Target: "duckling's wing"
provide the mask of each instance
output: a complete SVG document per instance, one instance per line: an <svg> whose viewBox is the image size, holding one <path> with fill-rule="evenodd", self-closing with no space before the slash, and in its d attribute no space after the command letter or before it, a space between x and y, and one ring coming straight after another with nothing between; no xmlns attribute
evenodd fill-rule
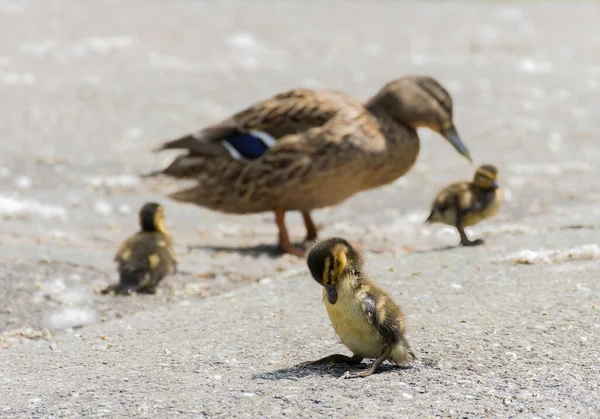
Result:
<svg viewBox="0 0 600 419"><path fill-rule="evenodd" d="M433 201L430 215L427 221L434 221L439 218L443 218L443 214L450 209L457 210L462 209L466 200L470 200L469 196L470 192L469 182L460 182L452 184L441 190Z"/></svg>
<svg viewBox="0 0 600 419"><path fill-rule="evenodd" d="M405 364L417 358L416 357L404 335L404 320L402 312L399 306L382 291L378 289L365 286L365 291L363 300L361 305L367 316L368 321L377 331L382 338L384 342L392 347L392 361L398 364ZM396 352L399 344L402 349L400 353Z"/></svg>
<svg viewBox="0 0 600 419"><path fill-rule="evenodd" d="M399 341L403 334L404 327L402 314L399 307L386 295L376 290L368 290L367 288L361 306L365 313L370 324L376 329L386 342L393 344Z"/></svg>
<svg viewBox="0 0 600 419"><path fill-rule="evenodd" d="M458 205L460 211L464 214L482 211L487 204L486 201L485 192L482 192L482 190L471 183L468 183L467 187L463 187L457 197L457 201Z"/></svg>

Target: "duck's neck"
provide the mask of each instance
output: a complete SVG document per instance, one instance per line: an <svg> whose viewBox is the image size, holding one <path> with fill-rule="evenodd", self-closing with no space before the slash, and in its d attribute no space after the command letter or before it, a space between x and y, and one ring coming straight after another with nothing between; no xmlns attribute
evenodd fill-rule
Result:
<svg viewBox="0 0 600 419"><path fill-rule="evenodd" d="M366 103L366 107L375 118L379 124L380 130L385 137L386 141L386 146L373 161L379 168L377 178L373 181L380 186L394 181L406 173L414 164L418 155L420 147L419 139L416 130L401 122L393 118L386 109L383 102L378 101L376 96Z"/></svg>

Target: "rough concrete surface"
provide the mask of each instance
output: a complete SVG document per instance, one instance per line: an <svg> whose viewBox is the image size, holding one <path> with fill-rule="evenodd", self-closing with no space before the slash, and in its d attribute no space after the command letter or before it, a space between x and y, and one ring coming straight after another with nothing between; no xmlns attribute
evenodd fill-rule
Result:
<svg viewBox="0 0 600 419"><path fill-rule="evenodd" d="M598 2L574 1L535 2L389 1L253 2L1 0L0 11L0 417L600 417L600 250L597 246L600 210L598 118L600 114L600 46ZM294 87L330 88L367 98L389 79L411 73L435 75L454 96L456 126L478 162L498 165L508 200L497 217L470 229L471 236L487 238L480 248L445 248L459 241L456 232L443 226L423 226L432 197L447 182L470 178L474 169L439 136L423 129L421 155L412 171L394 184L357 195L337 207L314 212L323 237L337 235L363 244L367 270L395 299L406 312L408 338L419 359L412 369L395 369L386 364L382 372L365 379L343 380L344 369L297 369L296 363L347 350L338 342L321 303L319 286L309 277L304 261L275 254L276 230L272 214L229 216L167 200L164 195L178 186L173 181L142 181L136 175L164 166L173 155L150 153L158 143L218 120L261 98ZM117 280L112 258L118 242L137 229L136 210L147 200L162 201L181 262L181 272L163 281L156 296L111 297L98 294L96 289ZM299 214L289 214L290 231L298 241L304 233Z"/></svg>

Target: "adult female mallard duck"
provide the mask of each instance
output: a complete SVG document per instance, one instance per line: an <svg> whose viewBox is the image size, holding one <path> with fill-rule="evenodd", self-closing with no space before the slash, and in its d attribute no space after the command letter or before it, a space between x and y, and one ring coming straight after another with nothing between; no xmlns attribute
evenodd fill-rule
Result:
<svg viewBox="0 0 600 419"><path fill-rule="evenodd" d="M199 181L194 187L173 193L169 197L177 201L191 203L227 213L243 214L274 211L279 233L279 247L284 252L302 256L306 253L291 244L284 221L285 211L298 210L302 213L307 231L307 241L316 239L317 231L309 213L314 209L335 205L359 192L391 183L406 173L415 163L419 149L418 127L427 127L443 135L459 153L471 160L470 153L459 137L453 123L451 96L433 77L410 76L391 81L365 103L338 92L303 89L286 92L255 104L225 120L200 131L163 144L157 151L168 149L187 149L187 154L179 156L165 169L151 173L147 176L162 174L177 178L190 178Z"/></svg>

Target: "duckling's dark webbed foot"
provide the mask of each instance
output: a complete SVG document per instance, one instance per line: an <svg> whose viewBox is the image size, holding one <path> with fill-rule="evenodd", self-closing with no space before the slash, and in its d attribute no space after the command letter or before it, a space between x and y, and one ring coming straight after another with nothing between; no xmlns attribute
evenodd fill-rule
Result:
<svg viewBox="0 0 600 419"><path fill-rule="evenodd" d="M101 294L116 294L118 290L118 285L111 285L101 290Z"/></svg>
<svg viewBox="0 0 600 419"><path fill-rule="evenodd" d="M355 355L351 357L346 356L341 354L335 354L319 359L315 361L304 362L297 365L300 367L322 365L326 364L328 370L332 367L337 364L344 364L353 365L360 364L363 358L359 356Z"/></svg>
<svg viewBox="0 0 600 419"><path fill-rule="evenodd" d="M347 371L346 375L342 376L347 379L354 378L359 378L366 377L371 375L377 370L372 367L369 368L364 370L353 370Z"/></svg>
<svg viewBox="0 0 600 419"><path fill-rule="evenodd" d="M141 288L135 291L139 294L152 294L152 295L156 294L156 287L152 286L153 287L147 287Z"/></svg>
<svg viewBox="0 0 600 419"><path fill-rule="evenodd" d="M386 346L381 356L374 361L372 365L368 369L362 370L351 370L346 373L347 374L342 377L347 378L355 378L366 377L371 375L376 372L379 367L382 363L388 359L391 353L391 347Z"/></svg>
<svg viewBox="0 0 600 419"><path fill-rule="evenodd" d="M477 246L482 245L485 243L483 239L478 239L471 241L469 240L465 241L461 240L461 245L469 247L470 246Z"/></svg>
<svg viewBox="0 0 600 419"><path fill-rule="evenodd" d="M134 293L135 291L136 290L129 287L125 287L121 284L120 283L118 284L114 284L109 286L102 290L101 291L102 294L119 295L130 295Z"/></svg>
<svg viewBox="0 0 600 419"><path fill-rule="evenodd" d="M460 245L468 247L476 246L484 244L484 240L482 239L478 239L471 241L467 236L463 228L456 227L460 235L461 239Z"/></svg>

